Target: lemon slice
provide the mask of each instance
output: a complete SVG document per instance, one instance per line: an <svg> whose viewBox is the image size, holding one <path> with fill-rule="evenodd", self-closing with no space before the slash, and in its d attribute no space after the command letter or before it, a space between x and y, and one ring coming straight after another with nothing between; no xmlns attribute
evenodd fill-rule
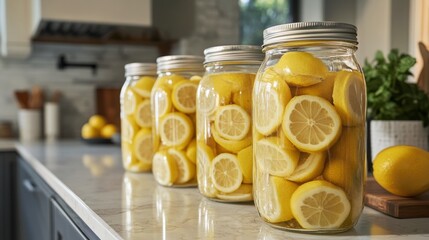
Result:
<svg viewBox="0 0 429 240"><path fill-rule="evenodd" d="M196 141L194 138L188 145L186 148L186 155L189 160L194 164L196 164L196 160L197 146Z"/></svg>
<svg viewBox="0 0 429 240"><path fill-rule="evenodd" d="M247 183L251 184L253 181L253 149L252 145L251 145L238 152L237 157L240 169L243 175L243 183Z"/></svg>
<svg viewBox="0 0 429 240"><path fill-rule="evenodd" d="M270 176L267 174L261 174L257 180L258 187L257 196L258 202L257 206L259 211L262 216L267 221L271 223L275 223L287 221L293 218L290 206L290 201L292 195L299 185L283 178L282 177Z"/></svg>
<svg viewBox="0 0 429 240"><path fill-rule="evenodd" d="M203 142L197 142L197 177L199 190L204 196L209 197L216 197L217 191L213 183L211 175L211 163L214 157L213 150Z"/></svg>
<svg viewBox="0 0 429 240"><path fill-rule="evenodd" d="M285 177L290 175L295 169L297 165L299 158L299 152L294 150L288 149L281 145L281 140L277 137L270 137L258 141L254 146L255 150L256 160L258 167L263 171L272 175L277 176Z"/></svg>
<svg viewBox="0 0 429 240"><path fill-rule="evenodd" d="M171 148L169 149L168 150L168 155L176 161L176 163L178 170L178 176L175 182L176 183L180 184L185 183L189 181L194 178L196 170L195 165L188 160L184 152L180 150L172 148Z"/></svg>
<svg viewBox="0 0 429 240"><path fill-rule="evenodd" d="M146 99L138 105L134 114L135 119L137 124L141 127L149 128L152 127L152 122L151 107L151 103L149 99Z"/></svg>
<svg viewBox="0 0 429 240"><path fill-rule="evenodd" d="M343 125L348 126L354 126L362 124L365 120L365 112L366 106L365 95L366 97L365 84L362 75L356 72L340 71L337 75L335 81L333 92L333 101L334 105L338 112L341 118Z"/></svg>
<svg viewBox="0 0 429 240"><path fill-rule="evenodd" d="M295 86L308 86L313 85L319 83L324 80L328 72L328 70L324 63L319 59L315 57L311 54L306 52L286 52L280 59L274 67L274 70L284 76L285 81L290 85Z"/></svg>
<svg viewBox="0 0 429 240"><path fill-rule="evenodd" d="M123 104L122 107L123 112L127 115L132 114L134 113L138 105L141 101L142 100L140 96L130 89L126 89L126 91L125 91L122 104Z"/></svg>
<svg viewBox="0 0 429 240"><path fill-rule="evenodd" d="M231 202L237 202L248 201L252 201L253 199L252 188L252 184L241 184L241 186L236 190L234 192L228 193L219 192L216 196L217 198Z"/></svg>
<svg viewBox="0 0 429 240"><path fill-rule="evenodd" d="M176 180L179 174L177 165L175 159L174 159L164 152L158 152L154 154L153 158L152 169L153 175L156 181L160 184L166 186L171 186Z"/></svg>
<svg viewBox="0 0 429 240"><path fill-rule="evenodd" d="M296 95L311 95L321 97L327 100L332 103L333 102L333 98L332 96L334 84L336 76L336 72L329 72L324 80L319 83L306 87L296 87Z"/></svg>
<svg viewBox="0 0 429 240"><path fill-rule="evenodd" d="M180 111L184 113L194 113L196 110L196 90L197 92L198 83L192 82L188 80L184 80L184 81L179 82L173 86L172 95L172 102L175 108Z"/></svg>
<svg viewBox="0 0 429 240"><path fill-rule="evenodd" d="M214 89L210 87L206 87L206 86L201 84L197 90L197 112L208 116L212 114L216 109L216 108L219 104L219 98L218 94Z"/></svg>
<svg viewBox="0 0 429 240"><path fill-rule="evenodd" d="M248 134L250 127L250 117L246 111L238 105L233 104L219 107L215 115L214 125L216 130L222 138L229 140L241 140Z"/></svg>
<svg viewBox="0 0 429 240"><path fill-rule="evenodd" d="M143 76L136 82L132 85L132 89L138 94L142 97L146 98L150 98L152 88L156 80L154 77L147 76Z"/></svg>
<svg viewBox="0 0 429 240"><path fill-rule="evenodd" d="M272 68L267 68L263 74L260 81L256 81L254 87L253 96L254 102L253 121L258 132L266 136L272 134L281 124L285 107L287 103L291 98L291 93L289 88L286 83L282 80L280 76L273 71Z"/></svg>
<svg viewBox="0 0 429 240"><path fill-rule="evenodd" d="M293 97L286 107L282 127L284 132L289 140L299 149L306 152L314 152L326 150L336 142L341 133L341 120L333 105L326 100L320 97L307 95Z"/></svg>
<svg viewBox="0 0 429 240"><path fill-rule="evenodd" d="M137 124L134 119L135 118L127 117L126 117L121 119L121 141L127 142L131 143L133 141L134 137L134 136L137 132L139 128Z"/></svg>
<svg viewBox="0 0 429 240"><path fill-rule="evenodd" d="M159 118L170 112L171 112L172 107L171 96L171 89L165 85L159 85L159 87L155 87L151 97L152 109L152 114L155 118Z"/></svg>
<svg viewBox="0 0 429 240"><path fill-rule="evenodd" d="M225 193L229 193L233 192L239 188L243 180L243 176L240 170L237 157L233 154L226 153L222 153L214 158L211 164L211 173L212 181L217 190Z"/></svg>
<svg viewBox="0 0 429 240"><path fill-rule="evenodd" d="M340 227L341 225L348 216L351 208L350 203L346 195L342 189L324 180L317 180L305 183L298 187L291 197L291 209L295 218L302 227L306 229L331 229Z"/></svg>
<svg viewBox="0 0 429 240"><path fill-rule="evenodd" d="M324 165L326 156L326 152L321 152L309 153L301 152L298 164L294 171L290 176L286 177L288 180L296 182L301 182L299 183L306 182L312 180L320 175L324 169Z"/></svg>
<svg viewBox="0 0 429 240"><path fill-rule="evenodd" d="M191 79L188 80L193 81L199 83L201 81L202 77L197 75L195 75L189 78Z"/></svg>
<svg viewBox="0 0 429 240"><path fill-rule="evenodd" d="M152 163L142 162L138 162L138 163L131 165L128 169L129 171L134 172L146 172L150 171L152 167Z"/></svg>
<svg viewBox="0 0 429 240"><path fill-rule="evenodd" d="M152 133L150 129L144 129L144 128L139 130L134 139L133 143L133 147L134 153L137 159L142 162L148 163L152 163L153 150Z"/></svg>
<svg viewBox="0 0 429 240"><path fill-rule="evenodd" d="M124 169L128 170L131 166L138 163L139 162L135 156L132 150L132 145L126 142L122 142L121 145L122 161Z"/></svg>
<svg viewBox="0 0 429 240"><path fill-rule="evenodd" d="M360 183L363 181L363 174L365 171L365 161L366 156L364 155L365 151L365 130L364 125L360 127L343 127L342 133L339 139L335 145L329 149L329 160L326 160L325 166L323 172L324 179L344 189L348 193L355 191Z"/></svg>
<svg viewBox="0 0 429 240"><path fill-rule="evenodd" d="M184 148L189 143L193 136L194 132L194 128L192 122L187 115L179 112L173 113L168 113L161 119L159 127L160 135L162 143L167 146L172 147Z"/></svg>
<svg viewBox="0 0 429 240"><path fill-rule="evenodd" d="M234 140L229 140L225 139L222 137L220 135L215 128L216 127L211 127L211 134L213 137L214 141L224 149L228 151L233 153L237 153L241 150L252 144L252 136L250 135L246 136L244 139L236 141Z"/></svg>

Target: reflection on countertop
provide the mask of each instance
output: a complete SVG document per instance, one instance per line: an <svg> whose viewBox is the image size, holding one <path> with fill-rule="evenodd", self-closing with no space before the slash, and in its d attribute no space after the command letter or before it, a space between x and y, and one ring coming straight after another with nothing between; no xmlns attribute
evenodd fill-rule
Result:
<svg viewBox="0 0 429 240"><path fill-rule="evenodd" d="M428 219L397 219L387 216L368 208L364 208L363 214L355 228L347 232L334 235L312 235L287 232L275 229L262 222L253 204L234 204L215 202L202 197L197 188L170 188L157 185L151 173L137 173L125 172L122 167L120 147L112 145L87 145L78 141L62 141L53 143L18 143L17 148L21 155L63 199L92 230L102 239L240 239L364 239L371 238L392 239L429 238Z"/></svg>

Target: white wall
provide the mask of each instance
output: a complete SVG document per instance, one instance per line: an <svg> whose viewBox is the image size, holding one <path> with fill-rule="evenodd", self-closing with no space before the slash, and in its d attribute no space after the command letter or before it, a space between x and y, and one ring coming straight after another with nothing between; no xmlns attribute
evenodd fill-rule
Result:
<svg viewBox="0 0 429 240"><path fill-rule="evenodd" d="M328 21L336 21L350 23L356 25L358 29L358 42L359 42L357 54L358 61L362 64L366 58L371 60L378 49L385 53L389 52L391 48L397 48L402 52L406 52L413 53L409 35L409 29L414 26L410 22L410 0L305 0L301 2L301 21L323 20Z"/></svg>

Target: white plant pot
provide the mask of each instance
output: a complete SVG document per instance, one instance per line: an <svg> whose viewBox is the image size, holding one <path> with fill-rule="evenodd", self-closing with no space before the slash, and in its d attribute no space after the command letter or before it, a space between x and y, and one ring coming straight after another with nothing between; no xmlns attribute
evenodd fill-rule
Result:
<svg viewBox="0 0 429 240"><path fill-rule="evenodd" d="M379 152L385 148L396 145L409 145L418 147L427 150L429 150L428 138L429 134L428 127L424 128L422 121L397 121L375 120L371 120L370 125L371 156L373 160Z"/></svg>

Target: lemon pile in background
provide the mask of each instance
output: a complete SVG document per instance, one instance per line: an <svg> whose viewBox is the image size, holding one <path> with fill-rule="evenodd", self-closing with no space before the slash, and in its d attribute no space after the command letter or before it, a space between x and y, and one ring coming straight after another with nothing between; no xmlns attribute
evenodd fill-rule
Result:
<svg viewBox="0 0 429 240"><path fill-rule="evenodd" d="M89 118L88 122L83 125L81 130L81 134L82 138L87 139L104 138L108 139L112 138L113 135L117 133L117 129L115 125L110 123L107 123L106 119L102 116L100 115L94 115Z"/></svg>

